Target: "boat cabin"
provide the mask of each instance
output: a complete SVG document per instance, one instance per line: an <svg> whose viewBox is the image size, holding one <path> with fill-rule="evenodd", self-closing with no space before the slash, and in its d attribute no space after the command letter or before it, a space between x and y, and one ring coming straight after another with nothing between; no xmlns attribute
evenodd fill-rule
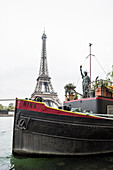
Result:
<svg viewBox="0 0 113 170"><path fill-rule="evenodd" d="M72 98L72 97L66 96L66 99L63 105L65 110L73 110L83 112L88 112L92 113L92 112L96 114L113 114L113 89L112 82L110 82L103 80L99 80L97 81L92 83L90 87L92 87L87 91L86 96L85 98L81 97L78 99L74 99L74 94L73 96L73 100ZM70 99L72 99L72 100L68 100Z"/></svg>

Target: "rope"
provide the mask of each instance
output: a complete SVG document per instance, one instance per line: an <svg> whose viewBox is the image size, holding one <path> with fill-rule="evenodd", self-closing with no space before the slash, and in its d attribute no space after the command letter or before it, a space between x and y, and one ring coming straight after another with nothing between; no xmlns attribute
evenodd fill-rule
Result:
<svg viewBox="0 0 113 170"><path fill-rule="evenodd" d="M104 72L106 76L107 76L107 75L104 69L96 57L94 56L100 66Z"/></svg>

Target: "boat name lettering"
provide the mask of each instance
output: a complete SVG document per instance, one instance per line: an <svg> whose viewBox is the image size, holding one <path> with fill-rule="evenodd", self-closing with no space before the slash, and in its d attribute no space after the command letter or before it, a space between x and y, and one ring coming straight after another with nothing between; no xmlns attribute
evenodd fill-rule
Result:
<svg viewBox="0 0 113 170"><path fill-rule="evenodd" d="M31 108L36 109L36 104L27 102L24 101L23 106Z"/></svg>

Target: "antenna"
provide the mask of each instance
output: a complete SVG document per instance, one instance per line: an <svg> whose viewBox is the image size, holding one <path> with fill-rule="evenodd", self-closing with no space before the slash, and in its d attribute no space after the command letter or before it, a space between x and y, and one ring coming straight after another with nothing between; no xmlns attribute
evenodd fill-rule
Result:
<svg viewBox="0 0 113 170"><path fill-rule="evenodd" d="M96 56L92 54L91 53L91 46L94 44L89 43L90 50L89 48L90 51L88 52L90 53L86 58L86 60L89 56L90 58L90 82L91 80L91 56ZM91 83L90 85L90 90L91 88Z"/></svg>
<svg viewBox="0 0 113 170"><path fill-rule="evenodd" d="M90 43L89 42L90 51L90 55L89 53L90 59L90 82L91 80L91 54L92 56L91 52L91 48L92 44Z"/></svg>

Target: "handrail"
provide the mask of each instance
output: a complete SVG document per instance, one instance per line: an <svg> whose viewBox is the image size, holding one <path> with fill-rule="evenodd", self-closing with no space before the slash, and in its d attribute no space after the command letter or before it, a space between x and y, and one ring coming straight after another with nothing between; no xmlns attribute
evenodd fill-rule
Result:
<svg viewBox="0 0 113 170"><path fill-rule="evenodd" d="M101 116L109 117L113 117L113 114L97 114L91 113L96 116L100 116L103 117Z"/></svg>

